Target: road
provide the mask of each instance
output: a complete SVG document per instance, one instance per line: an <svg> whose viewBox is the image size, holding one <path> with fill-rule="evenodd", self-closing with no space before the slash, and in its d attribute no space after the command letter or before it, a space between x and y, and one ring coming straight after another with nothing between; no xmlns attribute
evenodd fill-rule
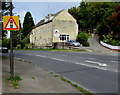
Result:
<svg viewBox="0 0 120 95"><path fill-rule="evenodd" d="M75 83L76 83L82 87L83 87L93 93L118 93L118 58L117 54L116 56L101 54L92 53L84 52L71 52L53 51L41 51L19 50L15 50L14 52L14 56L31 62L38 65L42 66L42 67L54 72L63 76L69 79Z"/></svg>

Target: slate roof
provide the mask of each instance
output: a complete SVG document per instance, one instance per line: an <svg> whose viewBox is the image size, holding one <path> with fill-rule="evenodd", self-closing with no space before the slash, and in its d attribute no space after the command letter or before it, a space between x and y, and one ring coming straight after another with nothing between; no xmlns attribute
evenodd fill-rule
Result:
<svg viewBox="0 0 120 95"><path fill-rule="evenodd" d="M32 28L35 28L44 24L46 24L52 21L56 16L60 14L63 10L60 11L54 14L49 14L54 17L52 19L45 22L45 19L43 19L35 25L36 26Z"/></svg>

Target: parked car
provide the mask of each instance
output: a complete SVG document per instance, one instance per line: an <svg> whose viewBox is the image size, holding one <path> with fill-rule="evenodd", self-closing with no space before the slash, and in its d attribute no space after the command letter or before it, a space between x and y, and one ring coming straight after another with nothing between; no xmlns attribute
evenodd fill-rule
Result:
<svg viewBox="0 0 120 95"><path fill-rule="evenodd" d="M6 47L0 47L0 52L4 53L8 53L8 48Z"/></svg>
<svg viewBox="0 0 120 95"><path fill-rule="evenodd" d="M67 44L71 46L74 46L79 47L80 45L80 43L75 40L70 40L66 42L68 43Z"/></svg>

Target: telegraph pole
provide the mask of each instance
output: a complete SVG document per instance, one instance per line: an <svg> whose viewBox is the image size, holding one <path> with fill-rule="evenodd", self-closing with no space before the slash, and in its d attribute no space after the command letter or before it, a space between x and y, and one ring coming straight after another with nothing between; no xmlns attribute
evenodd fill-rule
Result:
<svg viewBox="0 0 120 95"><path fill-rule="evenodd" d="M13 50L13 32L14 31L10 30L10 77L13 78L14 76L14 63ZM10 16L14 15L12 13L12 0L10 0Z"/></svg>

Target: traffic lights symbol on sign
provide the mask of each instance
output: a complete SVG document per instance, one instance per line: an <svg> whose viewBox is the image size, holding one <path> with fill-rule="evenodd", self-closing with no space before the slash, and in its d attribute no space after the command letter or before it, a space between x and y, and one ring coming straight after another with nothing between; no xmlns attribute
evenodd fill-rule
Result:
<svg viewBox="0 0 120 95"><path fill-rule="evenodd" d="M18 20L17 16L5 16L4 19L4 30L19 30L19 18Z"/></svg>

